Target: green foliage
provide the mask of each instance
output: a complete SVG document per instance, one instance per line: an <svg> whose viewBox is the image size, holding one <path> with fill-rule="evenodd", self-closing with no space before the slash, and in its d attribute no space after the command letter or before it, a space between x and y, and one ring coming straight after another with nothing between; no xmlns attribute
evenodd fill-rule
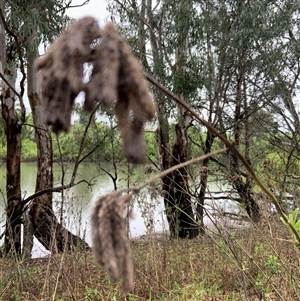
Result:
<svg viewBox="0 0 300 301"><path fill-rule="evenodd" d="M87 297L87 300L95 300L95 298L99 297L103 297L101 292L96 288L92 289L88 287L86 287L85 290L86 293L85 293Z"/></svg>
<svg viewBox="0 0 300 301"><path fill-rule="evenodd" d="M153 162L157 162L158 160L158 150L156 138L155 132L147 132L146 130L145 134L145 138L147 147L147 157Z"/></svg>
<svg viewBox="0 0 300 301"><path fill-rule="evenodd" d="M27 138L22 140L22 147L21 152L22 158L20 159L25 160L35 160L37 157L37 147L35 142Z"/></svg>
<svg viewBox="0 0 300 301"><path fill-rule="evenodd" d="M9 27L14 33L19 41L23 42L21 50L23 55L25 55L26 51L30 51L37 48L42 43L48 43L58 37L61 31L70 19L69 17L65 15L65 9L70 3L69 1L61 0L48 1L46 0L39 1L29 0L24 1L4 1L5 9L5 20ZM14 60L18 58L18 53L13 50L10 54L14 56L9 59ZM14 39L11 36L8 41L8 45L14 43Z"/></svg>
<svg viewBox="0 0 300 301"><path fill-rule="evenodd" d="M61 156L65 160L74 161L78 156L81 148L81 152L80 159L85 156L87 161L94 161L98 162L105 161L120 161L124 160L123 157L121 143L118 130L116 127L110 127L107 123L99 121L93 121L88 130L86 132L86 126L79 122L75 122L69 134L62 134L57 137L53 135L53 149L54 159L58 161Z"/></svg>
<svg viewBox="0 0 300 301"><path fill-rule="evenodd" d="M93 120L87 131L86 130L86 125L89 119L89 116L81 111L79 120L74 123L70 132L66 134L54 135L52 137L53 143L53 152L54 160L60 160L61 156L65 160L72 161L76 160L81 147L82 150L80 158L89 154L86 158L87 161L94 161L98 162L105 161L123 161L124 159L119 131L115 124L113 116L109 116L111 122ZM32 124L32 117L30 113L26 118L26 122L22 128L22 160L36 160L37 156L37 148L35 140L34 128ZM158 158L157 146L155 133L151 131L145 131L145 138L147 146L147 155L152 162L157 162ZM0 158L6 159L6 139L3 127L0 127ZM101 118L105 117L105 113L102 113Z"/></svg>
<svg viewBox="0 0 300 301"><path fill-rule="evenodd" d="M280 273L280 262L279 264L278 259L277 257L273 255L269 255L266 261L265 266L266 268L270 269L271 273L275 275Z"/></svg>
<svg viewBox="0 0 300 301"><path fill-rule="evenodd" d="M297 208L287 215L287 217L289 224L282 217L280 218L284 225L286 225L290 230L291 231L294 239L294 242L299 243L299 241L297 239L296 235L291 230L289 225L290 224L298 233L300 235L300 219L298 218L299 208Z"/></svg>

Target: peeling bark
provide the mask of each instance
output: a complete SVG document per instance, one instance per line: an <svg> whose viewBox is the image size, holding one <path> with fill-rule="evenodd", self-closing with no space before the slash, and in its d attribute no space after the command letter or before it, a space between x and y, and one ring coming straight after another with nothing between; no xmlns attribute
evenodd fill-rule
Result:
<svg viewBox="0 0 300 301"><path fill-rule="evenodd" d="M1 102L2 116L4 123L4 128L6 136L7 149L6 162L6 193L7 199L5 237L4 242L4 255L14 254L17 256L21 256L21 230L23 206L21 202L20 169L21 149L21 130L25 114L22 104L22 81L21 84L21 94L18 95L21 105L21 114L16 112L16 102L17 94L15 90L15 83L17 75L15 63L10 61L7 65L7 57L11 57L11 53L6 54L5 28L4 19L0 17L0 75L5 77L6 81L2 80L0 81L1 89ZM4 4L2 0L0 3L0 8L1 12L4 12Z"/></svg>
<svg viewBox="0 0 300 301"><path fill-rule="evenodd" d="M12 96L9 88L6 88L2 96L2 115L4 122L5 131L7 139L6 182L7 205L6 212L5 254L9 254L11 251L15 251L18 256L21 255L21 226L22 222L21 218L22 214L21 196L20 177L20 165L21 143L21 126L15 112L14 107L15 100Z"/></svg>
<svg viewBox="0 0 300 301"><path fill-rule="evenodd" d="M21 256L21 237L22 211L21 198L20 175L21 138L21 131L22 123L19 119L15 110L15 104L16 100L13 91L7 85L3 85L2 88L1 101L2 115L4 122L4 128L6 136L7 148L6 173L6 192L7 198L6 217L5 240L5 244L4 255L7 255L12 252L15 252L17 256ZM8 80L9 84L13 87L15 86L16 74L16 68L13 64L10 69L5 69L5 61L2 61L1 67L4 67L4 73ZM2 55L2 59L6 56Z"/></svg>

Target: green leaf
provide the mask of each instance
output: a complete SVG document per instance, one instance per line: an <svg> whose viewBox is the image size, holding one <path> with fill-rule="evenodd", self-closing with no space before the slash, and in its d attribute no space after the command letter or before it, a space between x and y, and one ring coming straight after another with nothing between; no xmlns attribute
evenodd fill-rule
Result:
<svg viewBox="0 0 300 301"><path fill-rule="evenodd" d="M298 211L299 213L299 208L296 208L293 212L289 214L289 218L290 222L294 225L297 221Z"/></svg>
<svg viewBox="0 0 300 301"><path fill-rule="evenodd" d="M294 227L298 232L300 229L300 220L299 220L295 223Z"/></svg>

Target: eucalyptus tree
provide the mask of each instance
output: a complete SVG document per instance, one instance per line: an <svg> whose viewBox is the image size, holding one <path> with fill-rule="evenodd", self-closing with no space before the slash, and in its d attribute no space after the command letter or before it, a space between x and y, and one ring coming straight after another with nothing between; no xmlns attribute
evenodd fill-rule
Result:
<svg viewBox="0 0 300 301"><path fill-rule="evenodd" d="M256 43L254 60L257 67L255 75L259 80L258 84L254 85L256 92L264 106L268 116L273 116L273 122L274 126L270 129L270 123L265 123L266 119L256 118L255 122L259 124L261 128L266 128L268 132L268 151L273 153L274 163L271 156L266 156L265 172L269 173L268 180L279 193L281 200L284 200L286 192L294 194L298 191L299 196L299 158L300 154L299 143L299 81L300 68L299 63L300 53L299 49L300 43L299 27L300 21L299 7L300 1L276 1L270 2L266 1L265 3L257 3L257 8L263 13L263 17L257 13L257 17L260 21L260 25L257 29L259 38Z"/></svg>
<svg viewBox="0 0 300 301"><path fill-rule="evenodd" d="M180 96L196 111L204 116L208 121L228 138L232 140L254 170L259 171L268 154L257 147L257 142L279 133L289 139L291 146L285 167L290 170L295 170L299 123L296 101L296 96L299 71L298 65L299 59L298 32L299 18L298 13L299 1L235 1L231 0L173 1L132 0L128 1L110 0L109 7L113 20L119 23L121 30L131 44L132 48L143 64L146 71L156 78L160 83ZM253 221L259 221L261 213L253 188L252 180L235 155L229 152L216 158L205 160L199 171L199 184L197 189L188 185L188 173L181 169L162 180L162 189L170 228L173 235L192 237L198 233L189 230L197 225L202 226L204 200L209 172L212 168L210 162L217 164L218 170L238 195L238 201L242 204ZM202 127L190 118L186 112L169 101L162 91L153 90L158 109L158 145L160 156L160 166L162 170L186 160L189 145L188 130L192 125L202 132ZM207 153L221 144L208 130L205 136L199 138L199 152ZM197 202L196 223L194 222L193 201ZM286 129L279 128L285 123Z"/></svg>
<svg viewBox="0 0 300 301"><path fill-rule="evenodd" d="M120 20L122 24L120 29L130 42L133 50L144 66L145 70L166 86L174 91L189 103L195 101L198 88L202 86L200 71L201 67L201 60L195 50L197 43L200 38L202 29L195 25L197 12L193 9L193 1L188 0L182 1L166 1L160 2L147 0L142 1L109 1L109 8L113 16ZM157 104L158 126L157 134L160 159L160 169L164 170L172 166L186 161L188 154L188 129L192 126L192 121L188 114L181 108L171 103L161 91L152 90ZM184 167L162 179L162 188L167 217L171 234L173 237L192 238L198 235L199 228L193 207L188 180L188 171ZM170 127L174 135L172 146L170 139L171 135Z"/></svg>
<svg viewBox="0 0 300 301"><path fill-rule="evenodd" d="M2 94L2 115L5 122L7 141L7 220L5 242L5 254L14 249L19 256L21 252L21 222L22 213L30 206L30 215L34 230L34 234L47 249L53 248L62 251L66 248L70 248L73 243L85 243L78 238L74 236L59 224L54 214L52 206L53 177L52 164L52 141L49 129L45 125L42 118L42 107L37 88L37 80L34 65L35 59L38 55L38 48L41 43L45 45L57 37L68 21L65 11L72 1L28 1L4 1L1 10L1 22L6 34L6 45L7 59L4 65L9 73L0 73L8 87ZM32 113L38 152L38 171L36 185L37 194L21 201L20 176L21 129L25 119L25 107L23 102L25 87L25 79L27 79L27 91ZM20 92L16 91L14 79L12 78L16 73L16 69L21 73ZM17 107L16 97L20 101ZM10 75L11 79L7 80Z"/></svg>
<svg viewBox="0 0 300 301"><path fill-rule="evenodd" d="M6 188L7 202L6 217L5 244L4 253L8 253L13 249L19 256L21 253L21 220L22 212L21 197L20 174L21 140L21 132L22 124L25 119L25 108L23 102L25 74L23 60L20 61L20 69L22 74L22 78L20 82L20 92L16 91L17 64L15 60L22 57L20 45L13 32L9 29L5 20L5 7L3 1L1 1L0 12L1 42L0 41L1 61L1 67L0 71L1 77L1 108L4 124L4 128L6 136L7 153L6 160ZM8 32L10 38L6 37ZM17 105L19 100L19 108Z"/></svg>
<svg viewBox="0 0 300 301"><path fill-rule="evenodd" d="M255 171L261 171L270 150L268 143L263 143L264 140L278 146L282 154L286 152L282 159L284 176L278 179L281 183L275 188L284 192L283 185L291 181L287 179L288 171L298 170L296 162L297 158L299 118L296 108L297 99L296 95L299 78L299 54L298 47L299 1L225 1L197 1L197 7L203 20L205 30L207 53L207 70L205 90L207 97L207 114L209 121L212 113L214 117L213 125L234 142L237 147ZM247 212L254 221L258 221L261 214L253 189L253 184L249 175L233 154L229 154L217 163L239 196L239 202L244 205ZM204 145L209 147L214 139L208 135ZM282 136L288 136L283 140L290 140L288 145L282 145ZM256 148L258 142L265 146L264 150ZM266 174L266 178L270 179L270 174Z"/></svg>
<svg viewBox="0 0 300 301"><path fill-rule="evenodd" d="M259 11L256 2L230 1L204 1L199 4L199 11L203 13L206 29L205 34L207 39L209 75L207 79L208 111L208 115L213 114L214 118L213 123L223 134L234 141L235 145L244 155L251 166L251 154L251 139L255 133L251 130L251 119L259 109L259 99L255 97L249 78L257 85L257 79L253 71L258 67L252 62L255 51L255 43L259 38L258 32L255 28ZM218 164L223 170L225 177L239 196L238 201L245 206L246 211L253 221L260 221L260 209L253 195L253 184L251 178L234 154L228 153ZM208 133L206 141L207 149L212 148L213 137Z"/></svg>

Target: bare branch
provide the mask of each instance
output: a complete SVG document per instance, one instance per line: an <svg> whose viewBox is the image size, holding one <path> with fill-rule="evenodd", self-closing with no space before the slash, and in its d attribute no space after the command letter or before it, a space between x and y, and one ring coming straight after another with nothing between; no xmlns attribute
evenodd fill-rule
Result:
<svg viewBox="0 0 300 301"><path fill-rule="evenodd" d="M5 83L13 92L20 100L22 98L20 94L16 91L14 87L11 85L10 84L6 79L4 75L1 73L0 72L0 77Z"/></svg>
<svg viewBox="0 0 300 301"><path fill-rule="evenodd" d="M85 180L82 180L76 183L70 183L66 185L64 185L57 187L47 188L39 191L33 194L27 198L22 201L22 206L24 206L29 202L35 198L45 194L47 193L60 192L63 190L68 189L81 183L86 183L89 185L91 185L92 184Z"/></svg>
<svg viewBox="0 0 300 301"><path fill-rule="evenodd" d="M61 12L65 12L66 9L76 8L78 7L82 7L87 4L88 4L90 0L87 0L85 1L81 4L75 5L71 5L72 1L73 0L70 0L64 7L57 11L57 13Z"/></svg>
<svg viewBox="0 0 300 301"><path fill-rule="evenodd" d="M71 179L71 183L73 183L75 181L76 175L79 165L86 157L85 157L81 159L79 158L81 157L84 146L84 142L86 138L88 130L92 122L93 118L94 115L99 107L99 105L97 105L94 109L92 113L90 114L88 122L85 128L85 130L82 138L81 141L78 154L76 159L72 175ZM95 147L94 149L96 149Z"/></svg>
<svg viewBox="0 0 300 301"><path fill-rule="evenodd" d="M65 8L67 8L72 9L70 8L75 8L82 7L90 2L88 1L90 0L87 0L81 4L75 5L70 5Z"/></svg>

